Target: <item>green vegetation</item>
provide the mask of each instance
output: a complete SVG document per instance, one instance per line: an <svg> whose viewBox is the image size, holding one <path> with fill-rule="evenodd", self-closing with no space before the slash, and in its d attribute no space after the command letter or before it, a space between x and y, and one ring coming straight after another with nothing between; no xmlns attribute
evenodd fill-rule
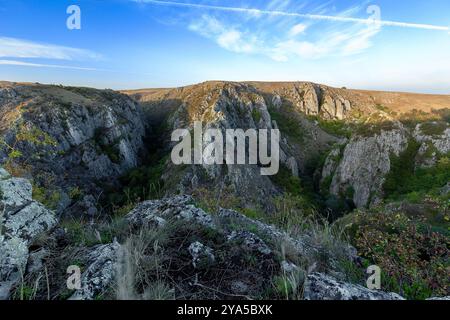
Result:
<svg viewBox="0 0 450 320"><path fill-rule="evenodd" d="M82 198L83 194L82 190L77 186L76 187L72 187L69 192L69 197L74 201L76 201Z"/></svg>
<svg viewBox="0 0 450 320"><path fill-rule="evenodd" d="M438 122L426 122L421 124L420 129L423 134L430 136L441 136L444 132L449 126L446 122L440 121Z"/></svg>
<svg viewBox="0 0 450 320"><path fill-rule="evenodd" d="M262 117L261 112L256 108L255 107L252 111L252 116L255 122L255 123L259 123Z"/></svg>
<svg viewBox="0 0 450 320"><path fill-rule="evenodd" d="M355 134L356 134L363 137L371 137L379 134L383 131L390 131L394 129L395 129L395 122L383 120L379 121L373 121L372 119L372 122L368 122L359 124L355 127Z"/></svg>
<svg viewBox="0 0 450 320"><path fill-rule="evenodd" d="M164 183L161 178L167 161L167 156L157 160L152 160L150 164L132 169L120 178L120 181L124 187L121 191L114 190L108 194L107 204L112 204L117 210L123 207L129 207L129 205L142 201L162 197L163 187L164 189Z"/></svg>
<svg viewBox="0 0 450 320"><path fill-rule="evenodd" d="M60 223L61 227L65 229L70 240L73 245L90 247L99 244L107 244L113 242L114 238L119 238L125 234L128 230L128 224L123 220L123 216L112 217L111 221L100 221L95 225L80 218L79 219L73 218L62 220Z"/></svg>
<svg viewBox="0 0 450 320"><path fill-rule="evenodd" d="M57 209L59 202L61 199L61 194L60 192L55 190L51 190L47 188L42 187L35 183L33 183L32 188L32 196L34 200L41 203L48 208L49 208L53 210Z"/></svg>
<svg viewBox="0 0 450 320"><path fill-rule="evenodd" d="M421 215L417 216L408 215L401 211L385 213L382 207L368 212L359 211L342 219L341 224L346 225L352 244L357 248L359 255L368 260L368 263L378 265L382 270L382 290L397 292L409 299L424 299L434 296L448 295L448 273L450 269L449 250L450 243L447 236L432 230L425 217Z"/></svg>
<svg viewBox="0 0 450 320"><path fill-rule="evenodd" d="M293 176L289 169L282 165L281 165L279 169L279 172L275 175L270 177L273 183L279 187L283 189L283 191L296 195L302 193L303 191L300 178Z"/></svg>
<svg viewBox="0 0 450 320"><path fill-rule="evenodd" d="M99 148L99 152L102 153L106 154L111 161L111 162L116 163L120 163L121 159L120 158L120 150L118 144L120 140L119 138L118 140L110 144L102 142L104 141L103 136L105 132L108 129L102 128L97 128L95 131L93 140L97 144Z"/></svg>
<svg viewBox="0 0 450 320"><path fill-rule="evenodd" d="M308 118L312 121L317 121L318 123L320 128L331 135L345 137L350 138L353 130L354 124L344 120L325 120L323 119L319 116L309 116Z"/></svg>
<svg viewBox="0 0 450 320"><path fill-rule="evenodd" d="M378 103L375 107L379 110L384 112L389 113L391 112L390 109L383 105L379 104Z"/></svg>
<svg viewBox="0 0 450 320"><path fill-rule="evenodd" d="M404 198L409 198L413 200L419 197L423 197L427 194L431 194L435 193L447 183L450 179L450 155L441 156L438 160L437 165L429 168L415 168L415 160L420 144L413 140L410 140L407 149L401 153L399 157L391 156L391 171L387 176L383 188L387 198L393 200Z"/></svg>
<svg viewBox="0 0 450 320"><path fill-rule="evenodd" d="M296 143L300 143L303 141L305 132L302 129L300 122L295 114L290 114L283 112L273 110L269 110L272 120L275 120L281 132L291 138Z"/></svg>

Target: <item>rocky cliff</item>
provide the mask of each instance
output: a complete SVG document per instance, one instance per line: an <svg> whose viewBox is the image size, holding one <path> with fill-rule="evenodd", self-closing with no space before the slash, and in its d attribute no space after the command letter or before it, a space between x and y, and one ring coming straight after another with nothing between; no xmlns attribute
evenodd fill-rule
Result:
<svg viewBox="0 0 450 320"><path fill-rule="evenodd" d="M1 130L2 134L0 158L5 167L13 174L30 178L45 198L56 198L52 206L59 212L74 203L73 198L83 195L97 200L104 184L114 183L114 179L139 164L139 158L145 150L143 140L145 133L145 125L142 118L140 106L127 96L110 91L102 91L85 88L75 88L40 85L7 83L0 86L1 122Z"/></svg>
<svg viewBox="0 0 450 320"><path fill-rule="evenodd" d="M448 276L449 183L450 179L450 126L446 109L448 97L418 96L339 89L312 83L208 82L183 88L138 90L119 93L109 90L0 82L0 210L0 299L231 299L419 299L449 295ZM172 130L184 128L192 131L196 121L202 122L204 129L280 129L280 172L273 176L260 175L262 164L248 165L174 165L168 156L175 143L170 140ZM381 291L366 290L364 266L378 264L388 278ZM69 266L81 267L81 288L70 289L65 285ZM393 110L406 99L441 110L411 111L411 107Z"/></svg>

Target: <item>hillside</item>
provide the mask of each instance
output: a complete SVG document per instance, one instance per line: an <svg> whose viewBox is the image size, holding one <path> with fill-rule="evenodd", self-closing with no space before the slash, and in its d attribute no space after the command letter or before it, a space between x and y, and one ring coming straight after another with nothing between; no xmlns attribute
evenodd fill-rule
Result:
<svg viewBox="0 0 450 320"><path fill-rule="evenodd" d="M0 299L100 299L425 299L438 296L449 296L450 211L450 96L427 95L340 89L307 82L281 83L211 81L181 88L149 89L117 92L108 90L21 83L0 82L0 182L2 214L0 233ZM205 127L220 129L279 129L281 133L280 148L280 171L275 176L262 176L258 164L174 165L170 159L172 130L183 128L192 130L195 121L202 121ZM382 292L365 289L365 269L374 263L383 270ZM67 266L79 265L82 272L82 289L65 288ZM45 271L53 275L44 281Z"/></svg>

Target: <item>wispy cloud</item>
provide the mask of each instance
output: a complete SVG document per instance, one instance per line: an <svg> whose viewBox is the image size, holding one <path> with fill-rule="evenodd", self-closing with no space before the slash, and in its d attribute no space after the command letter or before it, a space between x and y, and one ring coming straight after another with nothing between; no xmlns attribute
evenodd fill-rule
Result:
<svg viewBox="0 0 450 320"><path fill-rule="evenodd" d="M258 48L257 38L254 36L250 36L234 27L225 25L215 18L208 15L203 15L201 19L197 20L189 25L189 29L200 34L205 37L213 40L221 47L227 50L238 53L254 53L260 50Z"/></svg>
<svg viewBox="0 0 450 320"><path fill-rule="evenodd" d="M71 70L92 71L108 71L95 68L81 67L74 66L60 65L48 64L34 63L21 61L0 59L0 65L22 66L25 67L47 68L66 69Z"/></svg>
<svg viewBox="0 0 450 320"><path fill-rule="evenodd" d="M6 37L0 37L0 57L5 58L37 58L61 60L97 60L101 59L101 55L89 50L69 47L51 44L47 44L21 39Z"/></svg>
<svg viewBox="0 0 450 320"><path fill-rule="evenodd" d="M220 19L205 13L199 18L195 19L189 26L190 30L216 42L220 47L236 53L255 54L264 55L278 62L286 62L293 58L308 59L317 59L332 55L350 55L357 54L371 47L373 38L382 28L375 24L367 25L352 24L339 28L334 27L321 29L319 35L311 30L312 35L308 34L313 24L303 21L299 23L298 19L290 20L281 26L275 21L269 21L262 19L248 23L242 23L238 20L234 23L230 23L226 16ZM361 7L356 5L338 14L344 16L361 11ZM280 5L284 7L290 2L286 0L274 0L270 5ZM321 8L315 10L325 10Z"/></svg>
<svg viewBox="0 0 450 320"><path fill-rule="evenodd" d="M277 16L294 17L306 19L340 22L348 22L368 25L372 25L374 22L370 19L355 18L346 16L311 14L285 11L275 10L270 10L251 8L221 6L193 3L187 3L171 1L155 0L131 0L135 2L168 6L172 6L192 8L239 13L245 13L253 15L264 15ZM376 21L381 26L385 26L409 28L442 31L450 32L450 27L428 24L423 24L385 20Z"/></svg>
<svg viewBox="0 0 450 320"><path fill-rule="evenodd" d="M56 64L38 63L28 62L16 60L0 59L0 65L25 67L38 68L60 69L69 70L85 71L102 72L110 73L125 74L131 75L148 76L154 76L154 74L134 72L116 70L108 69L97 68L85 67L65 65Z"/></svg>
<svg viewBox="0 0 450 320"><path fill-rule="evenodd" d="M293 37L298 35L304 33L308 26L306 24L300 23L301 24L297 24L292 27L289 32L289 35Z"/></svg>

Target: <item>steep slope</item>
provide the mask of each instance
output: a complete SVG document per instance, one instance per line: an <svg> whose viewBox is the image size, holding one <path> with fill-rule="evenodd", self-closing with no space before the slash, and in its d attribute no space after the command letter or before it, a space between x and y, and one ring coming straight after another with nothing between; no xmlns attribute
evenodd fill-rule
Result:
<svg viewBox="0 0 450 320"><path fill-rule="evenodd" d="M140 153L144 150L143 141L145 129L139 105L126 96L109 90L104 91L85 88L77 88L32 84L2 83L0 87L0 128L2 136L0 154L1 163L14 175L25 176L33 180L37 196L48 200L50 206L60 211L74 202L78 198L88 197L89 202L96 202L104 184L114 183L114 179L129 169L138 165ZM96 195L93 201L91 195Z"/></svg>

